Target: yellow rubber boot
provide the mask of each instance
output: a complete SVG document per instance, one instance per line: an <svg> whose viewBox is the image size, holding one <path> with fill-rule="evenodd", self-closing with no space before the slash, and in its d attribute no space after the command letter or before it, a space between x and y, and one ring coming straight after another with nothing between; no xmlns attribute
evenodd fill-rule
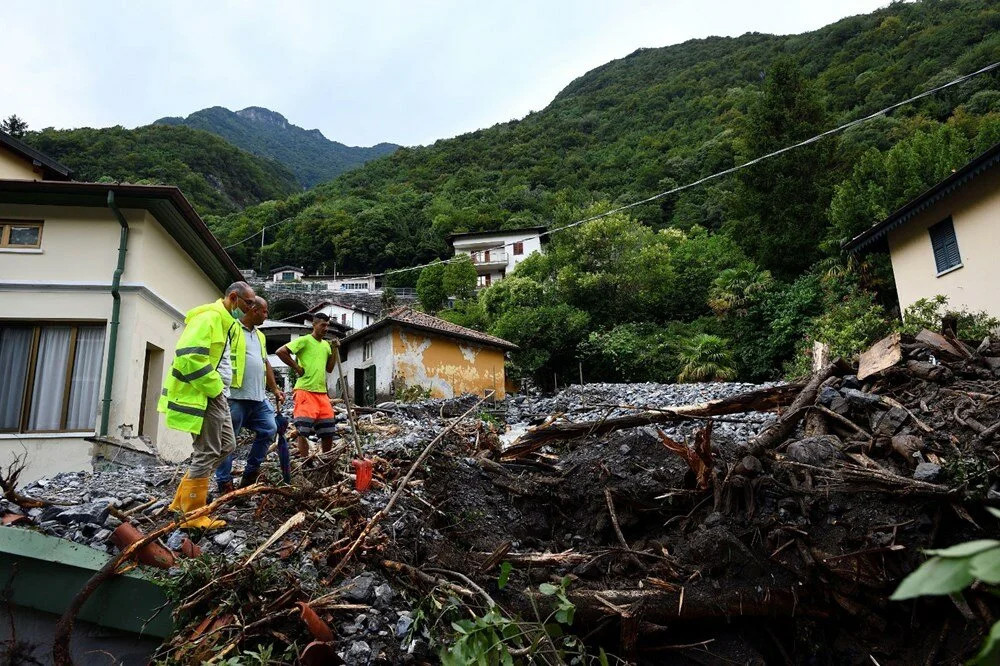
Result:
<svg viewBox="0 0 1000 666"><path fill-rule="evenodd" d="M187 473L186 471L179 484L172 501L167 508L170 511L177 511L181 510L181 492L184 487L184 482L187 478Z"/></svg>
<svg viewBox="0 0 1000 666"><path fill-rule="evenodd" d="M206 505L210 479L206 477L202 478L192 478L184 477L179 488L180 509L186 513L202 508ZM226 525L225 521L214 519L209 516L203 516L182 523L179 527L189 529L220 529Z"/></svg>

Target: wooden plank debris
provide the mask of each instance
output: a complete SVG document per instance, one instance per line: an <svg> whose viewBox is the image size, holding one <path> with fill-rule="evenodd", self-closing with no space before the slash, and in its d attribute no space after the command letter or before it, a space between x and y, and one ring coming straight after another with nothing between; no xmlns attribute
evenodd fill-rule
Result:
<svg viewBox="0 0 1000 666"><path fill-rule="evenodd" d="M857 376L859 380L863 380L898 364L902 359L901 336L898 331L875 343L864 352L860 356Z"/></svg>

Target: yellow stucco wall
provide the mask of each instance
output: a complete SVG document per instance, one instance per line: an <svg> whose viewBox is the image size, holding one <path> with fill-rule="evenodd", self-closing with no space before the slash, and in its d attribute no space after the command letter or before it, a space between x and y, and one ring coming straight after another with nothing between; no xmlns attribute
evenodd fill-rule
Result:
<svg viewBox="0 0 1000 666"><path fill-rule="evenodd" d="M394 327L392 337L394 364L394 380L402 380L407 386L418 385L431 391L431 397L438 398L453 397L468 393L482 395L485 391L494 389L499 400L505 397L504 355L502 351L399 327Z"/></svg>
<svg viewBox="0 0 1000 666"><path fill-rule="evenodd" d="M37 180L43 179L41 175L36 173L30 161L27 161L22 157L11 152L0 145L0 179Z"/></svg>
<svg viewBox="0 0 1000 666"><path fill-rule="evenodd" d="M921 298L928 298L940 294L948 297L950 306L978 311L983 310L1000 317L1000 292L997 288L998 273L997 258L1000 254L1000 169L991 169L950 196L939 202L887 235L900 307L904 309ZM951 214L963 266L938 276L928 228L950 216Z"/></svg>

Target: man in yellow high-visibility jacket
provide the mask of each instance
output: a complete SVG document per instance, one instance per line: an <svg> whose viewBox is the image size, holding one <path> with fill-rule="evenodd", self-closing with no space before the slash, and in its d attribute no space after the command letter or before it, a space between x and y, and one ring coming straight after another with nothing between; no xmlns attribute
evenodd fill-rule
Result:
<svg viewBox="0 0 1000 666"><path fill-rule="evenodd" d="M227 288L224 298L190 310L185 317L185 328L177 343L171 370L166 379L158 407L165 414L168 427L193 434L193 452L187 473L180 483L170 508L188 513L206 505L210 477L218 464L234 450L236 445L226 393L233 379L234 372L229 349L233 336L239 334L239 317L255 307L255 292L246 282L235 282ZM226 522L205 516L185 522L181 527L211 529L223 527Z"/></svg>

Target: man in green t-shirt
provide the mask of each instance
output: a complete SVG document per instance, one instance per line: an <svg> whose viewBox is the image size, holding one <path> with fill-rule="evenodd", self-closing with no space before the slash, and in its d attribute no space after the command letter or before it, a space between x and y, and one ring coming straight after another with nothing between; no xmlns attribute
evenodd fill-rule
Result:
<svg viewBox="0 0 1000 666"><path fill-rule="evenodd" d="M326 377L334 368L335 360L330 343L324 339L329 326L329 316L323 313L313 315L311 335L296 338L276 351L276 355L299 375L294 387L293 421L298 432L297 445L300 454L304 457L309 454L309 444L306 437L314 433L320 437L323 453L332 450L332 441L335 430L335 417L327 391Z"/></svg>

